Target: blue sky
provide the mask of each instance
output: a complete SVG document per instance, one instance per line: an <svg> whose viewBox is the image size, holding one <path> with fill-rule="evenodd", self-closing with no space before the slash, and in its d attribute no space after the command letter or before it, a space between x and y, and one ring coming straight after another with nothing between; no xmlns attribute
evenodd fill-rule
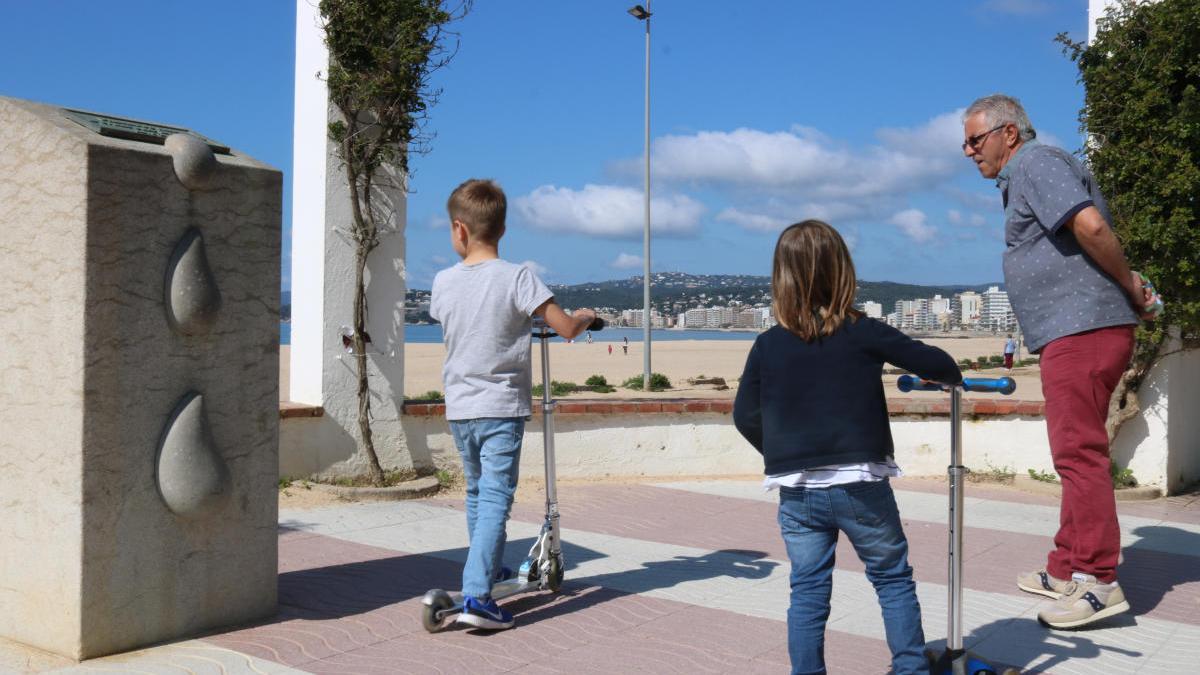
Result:
<svg viewBox="0 0 1200 675"><path fill-rule="evenodd" d="M1087 32L1086 0L936 0L909 3L656 0L652 28L653 268L660 272L768 274L774 237L786 223L818 216L839 227L851 245L861 279L921 283L978 283L1000 280L1001 216L997 191L961 156L959 111L977 96L1003 90L1022 99L1041 137L1075 151L1081 143L1076 118L1083 96L1074 67L1051 40L1061 30L1081 39ZM414 158L406 237L410 287L427 288L434 271L452 262L443 203L450 190L466 177L491 177L502 183L510 198L509 227L500 252L514 261L533 261L548 282L569 283L633 276L641 271L644 31L625 11L632 2L611 0L545 2L477 0L473 13L457 26L462 43L457 58L434 78L444 94L431 114L432 152ZM187 126L291 173L295 4L289 0L97 3L65 1L4 4L0 32L0 94ZM290 225L290 191L285 197L284 228Z"/></svg>

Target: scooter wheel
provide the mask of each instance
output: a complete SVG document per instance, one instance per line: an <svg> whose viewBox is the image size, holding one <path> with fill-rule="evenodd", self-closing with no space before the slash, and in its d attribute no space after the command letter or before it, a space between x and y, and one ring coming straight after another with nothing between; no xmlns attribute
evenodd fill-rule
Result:
<svg viewBox="0 0 1200 675"><path fill-rule="evenodd" d="M454 603L449 594L441 590L434 590L427 593L422 606L422 624L426 631L433 633L441 631L446 625L444 618L438 619L438 613L453 607Z"/></svg>
<svg viewBox="0 0 1200 675"><path fill-rule="evenodd" d="M564 576L563 563L561 557L555 557L550 560L547 582L547 586L552 592L556 592L560 589Z"/></svg>

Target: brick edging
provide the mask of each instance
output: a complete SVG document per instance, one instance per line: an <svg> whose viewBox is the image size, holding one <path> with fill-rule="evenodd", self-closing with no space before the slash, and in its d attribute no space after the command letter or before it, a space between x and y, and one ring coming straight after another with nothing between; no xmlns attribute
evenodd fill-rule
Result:
<svg viewBox="0 0 1200 675"><path fill-rule="evenodd" d="M562 414L597 414L602 415L684 413L714 413L731 414L733 407L733 399L629 399L621 400L569 399L558 402L556 412ZM962 414L973 416L1044 416L1044 402L1032 401L1001 399L963 399ZM888 413L893 416L949 416L949 400L892 398L887 400ZM413 403L403 403L402 414L414 416L444 416L445 403ZM534 402L534 414L540 414L541 402Z"/></svg>

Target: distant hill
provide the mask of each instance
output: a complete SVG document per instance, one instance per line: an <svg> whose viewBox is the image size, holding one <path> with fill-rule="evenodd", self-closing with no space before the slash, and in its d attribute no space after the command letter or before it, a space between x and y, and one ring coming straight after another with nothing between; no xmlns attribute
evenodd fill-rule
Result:
<svg viewBox="0 0 1200 675"><path fill-rule="evenodd" d="M740 275L697 275L674 272L652 274L652 303L660 312L675 313L694 307L727 305L734 301L751 305L770 302L770 278L766 276ZM641 308L643 295L642 276L632 278L568 285L550 285L557 301L566 308L591 307L616 311ZM874 301L883 305L885 315L892 310L896 301L932 297L937 294L946 297L967 290L982 291L991 286L1004 287L1002 283L979 284L925 285L908 284L886 281L860 281L856 302ZM408 293L413 297L429 292L412 288Z"/></svg>

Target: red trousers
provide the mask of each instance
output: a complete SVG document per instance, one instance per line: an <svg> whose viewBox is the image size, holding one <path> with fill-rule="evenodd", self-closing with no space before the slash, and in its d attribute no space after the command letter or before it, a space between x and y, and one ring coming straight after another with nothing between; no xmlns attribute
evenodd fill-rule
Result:
<svg viewBox="0 0 1200 675"><path fill-rule="evenodd" d="M1117 326L1090 331L1057 339L1042 348L1040 361L1047 427L1053 462L1062 484L1060 527L1054 539L1055 549L1048 555L1047 570L1055 578L1068 579L1074 571L1093 575L1103 584L1116 580L1116 568L1120 552L1120 535L1110 469L1109 447L1105 425L1111 394L1130 361L1133 345L1133 326Z"/></svg>

